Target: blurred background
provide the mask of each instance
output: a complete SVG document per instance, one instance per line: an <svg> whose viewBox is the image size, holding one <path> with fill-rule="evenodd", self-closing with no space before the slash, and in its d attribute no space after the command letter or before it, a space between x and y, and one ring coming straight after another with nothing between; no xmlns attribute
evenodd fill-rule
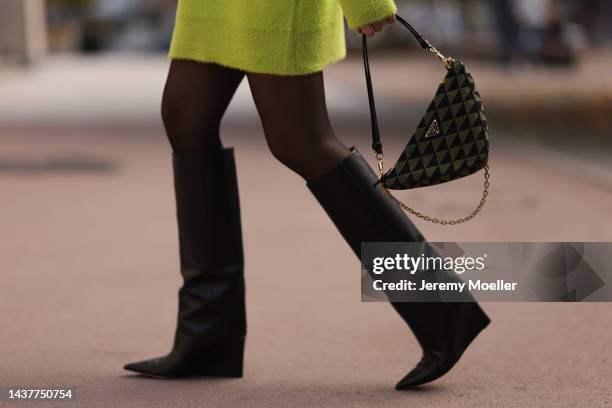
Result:
<svg viewBox="0 0 612 408"><path fill-rule="evenodd" d="M171 343L179 282L170 151L158 116L176 3L172 0L0 0L0 270L3 280L0 290L0 385L75 385L87 406L130 406L136 399L148 406L197 405L202 391L213 406L299 406L305 400L320 406L405 406L406 398L389 392L391 386L418 357L418 347L385 304L360 304L359 265L300 179L276 162L268 151L246 81L240 87L222 125L224 144L235 147L240 178L247 270L250 334L247 352L247 376L237 388L233 382L149 382L122 375L122 363L166 351ZM492 190L488 204L475 221L451 228L416 222L430 241L612 241L612 2L601 0L398 0L399 12L442 51L467 63L480 89L490 118ZM610 401L612 322L607 304L486 304L494 324L453 372L429 392L411 394L410 401L423 406L490 406L492 399L506 406L603 406ZM388 164L395 160L427 107L444 72L435 58L425 54L398 24L372 40L372 69ZM325 70L328 107L337 133L346 144L356 145L374 165L369 146L369 119L358 36L347 31L349 58ZM426 213L447 218L464 216L478 203L482 179L479 174L447 185L399 193L401 198Z"/></svg>
<svg viewBox="0 0 612 408"><path fill-rule="evenodd" d="M533 141L553 137L556 144L576 140L576 131L580 132L581 145L595 146L599 149L608 130L609 115L612 110L609 68L612 43L612 3L601 0L580 1L576 0L398 0L399 11L442 50L470 62L470 66L477 73L481 89L486 95L490 115L501 126ZM0 114L1 123L14 123L18 117L27 115L29 125L49 119L59 123L63 119L52 109L60 109L57 98L76 90L65 89L54 97L56 105L40 101L53 93L42 92L35 78L47 86L67 82L61 79L98 69L110 61L110 69L102 73L90 72L101 80L77 88L102 96L113 90L119 92L108 99L121 99L123 92L137 99L136 86L147 86L151 93L142 99L157 104L159 96L156 92L163 80L152 80L165 64L164 57L171 38L176 0L0 0L0 75L7 78L1 84L15 88L11 96L4 92L6 106ZM375 72L379 72L377 90L380 96L402 105L400 118L405 118L405 111L416 112L430 96L432 84L429 78L438 75L431 63L401 26L397 25L375 39L372 45L379 52ZM341 67L333 67L329 76L342 72L334 78L334 85L349 84L359 87L362 83L359 55L360 38L347 30L347 41L353 57ZM124 113L121 117L132 123L140 122L144 113L157 114L142 103L138 112ZM74 111L73 115L82 122L98 119ZM119 60L130 65L125 72L113 70ZM392 116L386 120L389 126L406 126ZM395 86L399 77L403 78L407 86ZM94 98L84 105L102 102ZM96 86L105 88L101 95ZM352 119L347 123L363 123ZM32 111L34 104L40 111ZM406 108L412 102L414 109ZM363 117L361 109L356 116Z"/></svg>

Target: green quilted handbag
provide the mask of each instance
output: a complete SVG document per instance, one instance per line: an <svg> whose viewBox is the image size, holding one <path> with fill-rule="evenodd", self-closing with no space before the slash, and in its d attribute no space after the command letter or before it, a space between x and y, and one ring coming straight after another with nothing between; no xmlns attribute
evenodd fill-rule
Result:
<svg viewBox="0 0 612 408"><path fill-rule="evenodd" d="M381 176L379 181L389 196L408 212L424 220L444 225L456 225L470 220L478 214L486 202L490 185L490 177L488 163L489 142L488 137L488 127L483 103L472 76L461 61L445 57L400 16L396 15L396 19L413 34L422 47L431 52L441 60L447 72L424 116L393 168L384 171L383 152L374 99L367 47L367 38L363 34L363 49L364 65L372 125L372 147L376 155ZM427 216L403 203L391 194L390 190L403 190L436 185L471 175L483 169L485 178L482 198L477 207L468 215L459 219L447 220Z"/></svg>

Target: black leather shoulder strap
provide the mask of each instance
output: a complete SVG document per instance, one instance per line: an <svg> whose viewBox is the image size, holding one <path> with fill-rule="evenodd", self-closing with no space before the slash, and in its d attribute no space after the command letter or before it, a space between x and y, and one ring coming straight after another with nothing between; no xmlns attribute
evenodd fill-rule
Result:
<svg viewBox="0 0 612 408"><path fill-rule="evenodd" d="M371 120L372 144L372 148L376 154L383 154L382 143L380 137L380 132L376 110L375 101L373 90L368 53L367 41L367 37L363 34L362 39L363 58L368 98ZM436 49L412 27L408 22L398 15L395 15L397 21L410 31L419 43L422 48L431 51Z"/></svg>

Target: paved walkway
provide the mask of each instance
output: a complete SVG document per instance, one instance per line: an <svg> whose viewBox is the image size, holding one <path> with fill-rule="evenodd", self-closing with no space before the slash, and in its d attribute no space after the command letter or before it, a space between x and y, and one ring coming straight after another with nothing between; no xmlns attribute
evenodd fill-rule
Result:
<svg viewBox="0 0 612 408"><path fill-rule="evenodd" d="M235 380L156 381L129 375L120 368L127 361L167 352L173 333L179 277L169 155L161 130L143 133L18 132L2 136L0 196L2 200L0 263L4 283L0 288L0 355L0 385L74 385L79 406L96 407L267 407L459 407L604 407L612 399L609 345L612 340L609 304L485 304L494 322L448 377L418 392L396 393L391 386L419 359L417 343L387 305L359 303L359 264L300 180L272 159L258 131L226 133L226 144L236 145L242 199L247 267L249 331L245 379ZM476 241L579 240L611 240L611 189L561 166L551 167L545 162L512 156L516 152L498 148L492 160L494 181L491 201L479 219L452 229L419 224L430 239ZM440 215L464 213L476 201L478 177L406 196L412 203ZM342 138L351 138L366 152L367 137L341 133Z"/></svg>

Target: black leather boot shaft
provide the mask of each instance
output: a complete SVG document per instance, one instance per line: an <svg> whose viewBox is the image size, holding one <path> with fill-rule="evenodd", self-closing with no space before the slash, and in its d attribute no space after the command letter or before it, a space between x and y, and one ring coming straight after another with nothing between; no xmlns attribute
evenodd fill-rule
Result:
<svg viewBox="0 0 612 408"><path fill-rule="evenodd" d="M357 150L352 147L350 155L339 164L336 168L319 179L308 183L308 187L325 210L356 255L360 256L362 242L423 242L424 238L418 230L395 203L388 199L380 187L374 187L378 180L374 173Z"/></svg>
<svg viewBox="0 0 612 408"><path fill-rule="evenodd" d="M238 189L233 149L226 149L221 153L182 155L173 154L173 163L179 237L181 275L184 283L179 292L179 311L177 333L181 335L195 336L212 339L229 335L241 336L246 333L244 294L244 264Z"/></svg>
<svg viewBox="0 0 612 408"><path fill-rule="evenodd" d="M378 179L372 170L356 149L352 148L350 155L334 169L319 179L308 183L308 187L325 210L356 255L360 256L362 242L423 242L421 252L431 255L435 252L399 206L387 197L381 186L377 184ZM424 355L418 366L398 384L397 388L405 388L425 383L434 380L450 370L476 335L488 324L489 320L475 302L459 303L409 303L391 302L391 304L409 326L422 347ZM448 280L455 280L455 276L447 276Z"/></svg>
<svg viewBox="0 0 612 408"><path fill-rule="evenodd" d="M149 375L164 377L214 376L240 377L242 373L243 351L246 331L245 293L242 238L238 189L233 148L213 152L193 154L173 154L173 165L179 240L181 274L184 282L179 291L178 321L172 351L166 356L126 365L125 369Z"/></svg>

